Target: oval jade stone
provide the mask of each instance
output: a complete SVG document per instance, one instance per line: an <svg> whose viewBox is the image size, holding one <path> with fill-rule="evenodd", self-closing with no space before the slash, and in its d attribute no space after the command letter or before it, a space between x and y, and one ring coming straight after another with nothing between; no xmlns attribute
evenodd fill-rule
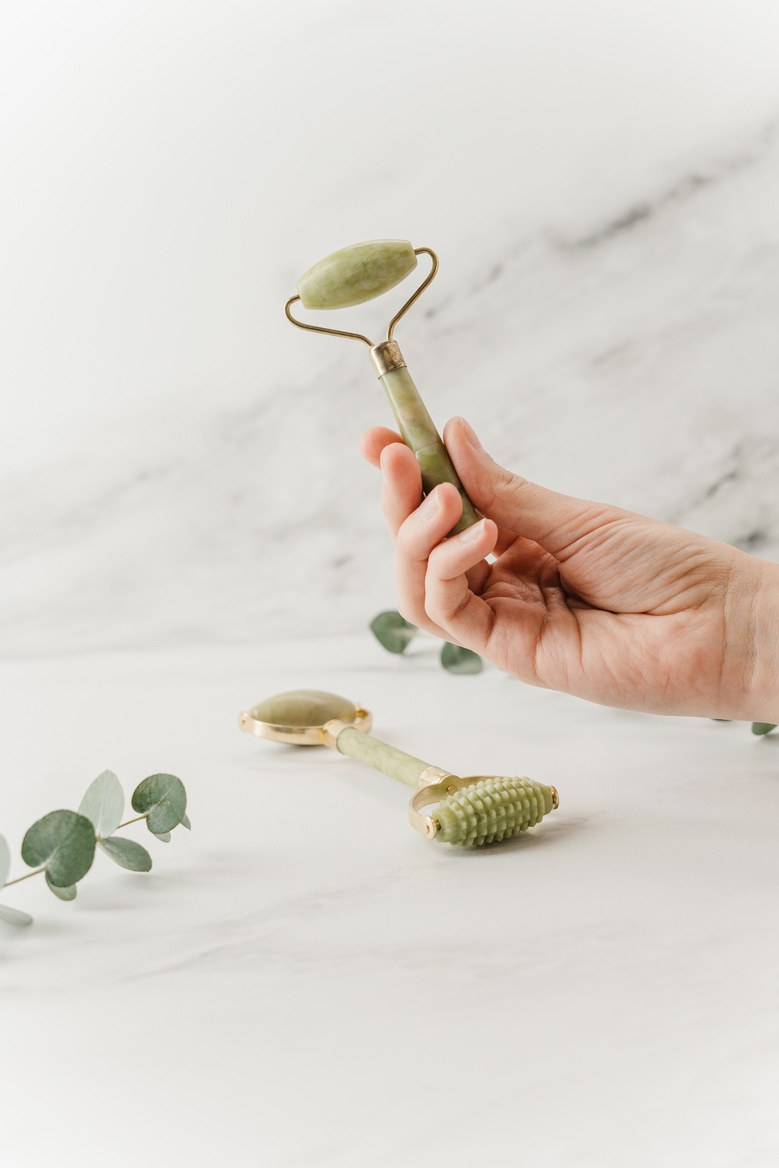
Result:
<svg viewBox="0 0 779 1168"><path fill-rule="evenodd" d="M352 722L356 715L356 709L353 703L337 695L323 691L313 690L297 690L276 695L257 704L249 710L250 716L258 721L283 726L297 727L308 726L321 726L331 719L337 718L347 723Z"/></svg>
<svg viewBox="0 0 779 1168"><path fill-rule="evenodd" d="M415 269L418 261L410 242L401 240L376 240L351 245L329 255L308 269L297 282L297 290L304 307L310 309L333 309L353 306L370 300L393 288Z"/></svg>

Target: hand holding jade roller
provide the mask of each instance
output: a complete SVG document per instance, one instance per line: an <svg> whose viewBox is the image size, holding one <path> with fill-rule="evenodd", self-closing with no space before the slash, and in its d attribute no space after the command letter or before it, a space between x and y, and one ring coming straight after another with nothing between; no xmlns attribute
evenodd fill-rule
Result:
<svg viewBox="0 0 779 1168"><path fill-rule="evenodd" d="M603 705L659 713L779 724L779 566L720 542L610 505L559 494L497 465L463 419L452 419L444 431L455 465L484 519L456 538L444 539L460 506L456 491L444 484L420 503L419 467L396 433L382 428L365 432L361 444L363 455L383 472L382 506L395 547L399 610L412 624L474 651L526 683L561 690Z"/></svg>
<svg viewBox="0 0 779 1168"><path fill-rule="evenodd" d="M331 693L313 690L285 692L263 701L239 716L240 729L264 738L295 745L327 745L417 789L409 804L409 821L424 837L470 848L514 837L538 823L543 816L558 806L557 790L524 777L476 776L460 778L368 735L372 716L360 706ZM421 814L422 808L437 803L430 815Z"/></svg>
<svg viewBox="0 0 779 1168"><path fill-rule="evenodd" d="M478 522L479 517L465 491L439 434L410 375L393 334L396 324L434 278L438 268L436 253L425 247L414 249L409 242L400 240L379 240L351 245L328 256L311 267L297 282L298 294L288 301L285 308L288 319L298 327L362 341L369 346L371 358L388 399L404 443L414 452L420 467L423 489L426 495L441 483L451 483L458 489L462 503L462 511L450 534L455 534ZM305 309L339 309L364 303L393 288L416 268L418 254L428 254L432 261L431 272L389 323L386 341L375 345L364 335L302 323L291 314L291 305L299 300Z"/></svg>

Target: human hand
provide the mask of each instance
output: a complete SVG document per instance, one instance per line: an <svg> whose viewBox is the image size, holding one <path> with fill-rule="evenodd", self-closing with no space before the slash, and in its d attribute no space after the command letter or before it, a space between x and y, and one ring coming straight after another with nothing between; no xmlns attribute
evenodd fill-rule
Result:
<svg viewBox="0 0 779 1168"><path fill-rule="evenodd" d="M494 463L464 419L452 419L444 431L444 440L463 484L483 519L456 537L445 538L461 514L461 499L455 487L443 483L423 499L419 468L414 456L395 432L380 427L366 431L359 444L364 457L384 472L382 506L396 549L396 579L400 614L421 628L473 650L524 682L569 693L605 705L655 712L779 723L779 567L704 536L608 505L575 499L529 482Z"/></svg>

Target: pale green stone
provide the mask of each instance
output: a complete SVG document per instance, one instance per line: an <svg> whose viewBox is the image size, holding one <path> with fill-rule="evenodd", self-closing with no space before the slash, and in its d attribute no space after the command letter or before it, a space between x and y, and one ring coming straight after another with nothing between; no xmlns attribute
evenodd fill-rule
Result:
<svg viewBox="0 0 779 1168"><path fill-rule="evenodd" d="M333 309L353 306L370 300L393 288L414 270L418 261L410 242L401 240L375 240L348 246L322 259L305 272L297 282L297 290L303 306L309 309Z"/></svg>
<svg viewBox="0 0 779 1168"><path fill-rule="evenodd" d="M553 795L550 788L526 777L495 777L486 777L476 784L462 789L440 801L432 816L438 825L437 840L456 846L473 847L513 837L537 824L554 806Z"/></svg>
<svg viewBox="0 0 779 1168"><path fill-rule="evenodd" d="M415 454L420 467L425 494L430 493L440 482L451 482L461 494L463 510L460 519L449 534L456 534L479 521L479 516L468 497L456 471L446 448L406 367L402 367L387 373L380 378L394 415L403 441Z"/></svg>
<svg viewBox="0 0 779 1168"><path fill-rule="evenodd" d="M349 728L342 731L338 736L336 744L340 752L400 781L409 786L416 788L421 774L431 765L426 762L355 729Z"/></svg>
<svg viewBox="0 0 779 1168"><path fill-rule="evenodd" d="M276 695L261 702L250 709L249 714L255 720L276 725L291 726L321 726L331 719L338 719L347 723L354 721L356 714L356 707L346 699L326 691L310 690L295 690Z"/></svg>

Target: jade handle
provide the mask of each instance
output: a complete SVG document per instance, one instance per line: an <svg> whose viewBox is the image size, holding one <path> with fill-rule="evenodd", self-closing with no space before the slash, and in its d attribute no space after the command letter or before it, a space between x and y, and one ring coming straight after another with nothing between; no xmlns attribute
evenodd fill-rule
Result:
<svg viewBox="0 0 779 1168"><path fill-rule="evenodd" d="M429 764L354 728L344 728L336 737L336 747L338 751L398 780L411 787L417 788L421 774L429 768Z"/></svg>
<svg viewBox="0 0 779 1168"><path fill-rule="evenodd" d="M475 524L480 518L467 495L445 446L406 367L386 371L380 379L391 407L403 441L414 453L420 466L424 491L427 495L441 482L453 483L460 494L463 506L462 515L449 534L454 535Z"/></svg>

